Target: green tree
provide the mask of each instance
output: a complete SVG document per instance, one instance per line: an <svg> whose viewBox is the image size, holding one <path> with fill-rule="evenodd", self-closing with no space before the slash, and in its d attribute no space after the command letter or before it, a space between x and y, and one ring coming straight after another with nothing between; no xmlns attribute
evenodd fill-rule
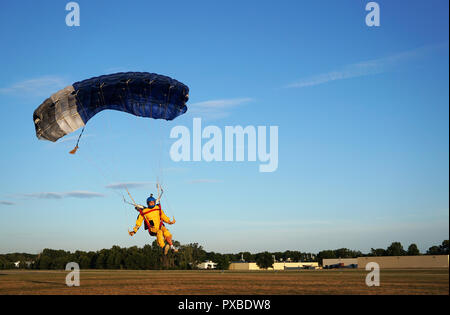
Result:
<svg viewBox="0 0 450 315"><path fill-rule="evenodd" d="M254 260L254 256L249 252L244 252L243 254L242 252L244 260L247 262L255 261ZM223 269L222 267L221 269Z"/></svg>
<svg viewBox="0 0 450 315"><path fill-rule="evenodd" d="M407 251L407 255L413 256L420 255L420 252L416 244L415 245L414 243L409 246Z"/></svg>
<svg viewBox="0 0 450 315"><path fill-rule="evenodd" d="M274 263L272 255L268 252L267 251L256 255L256 263L259 268L263 269L267 269L273 267L273 263Z"/></svg>
<svg viewBox="0 0 450 315"><path fill-rule="evenodd" d="M281 261L282 259L284 262L285 258L284 253L280 252L275 252L270 254L273 256L275 256L275 260L277 261Z"/></svg>
<svg viewBox="0 0 450 315"><path fill-rule="evenodd" d="M371 254L370 252L369 256L386 256L387 254L385 249L379 248L377 249L371 248Z"/></svg>
<svg viewBox="0 0 450 315"><path fill-rule="evenodd" d="M306 261L308 259L306 255L298 251L292 251L288 250L284 252L284 260L286 261L289 259L294 262L302 261Z"/></svg>
<svg viewBox="0 0 450 315"><path fill-rule="evenodd" d="M228 270L231 262L230 261L228 256L226 255L219 254L215 254L212 260L213 262L217 263L216 269L221 270Z"/></svg>
<svg viewBox="0 0 450 315"><path fill-rule="evenodd" d="M399 242L394 242L387 248L386 253L389 256L404 256L406 253L401 243Z"/></svg>
<svg viewBox="0 0 450 315"><path fill-rule="evenodd" d="M440 247L441 249L442 254L447 255L449 254L449 240L444 240L441 245Z"/></svg>
<svg viewBox="0 0 450 315"><path fill-rule="evenodd" d="M95 263L95 268L100 269L106 269L107 263L108 254L108 250L104 249L102 249L98 254Z"/></svg>
<svg viewBox="0 0 450 315"><path fill-rule="evenodd" d="M439 246L433 246L429 248L427 252L428 255L440 255L442 254L441 247Z"/></svg>
<svg viewBox="0 0 450 315"><path fill-rule="evenodd" d="M10 269L12 267L12 263L5 258L0 256L0 269Z"/></svg>
<svg viewBox="0 0 450 315"><path fill-rule="evenodd" d="M142 250L144 258L144 269L146 269L155 270L160 269L159 264L161 251L159 247L156 243L156 241L151 245L145 245Z"/></svg>
<svg viewBox="0 0 450 315"><path fill-rule="evenodd" d="M332 250L326 250L319 252L317 255L317 261L318 261L321 266L323 262L323 259L330 259L337 258L334 251Z"/></svg>
<svg viewBox="0 0 450 315"><path fill-rule="evenodd" d="M40 259L39 257L38 267L39 269L44 270L51 269L52 265L51 262L51 258L47 256L43 256L41 255Z"/></svg>
<svg viewBox="0 0 450 315"><path fill-rule="evenodd" d="M449 253L449 240L445 240L438 246L433 246L428 249L427 254L428 255L448 255Z"/></svg>

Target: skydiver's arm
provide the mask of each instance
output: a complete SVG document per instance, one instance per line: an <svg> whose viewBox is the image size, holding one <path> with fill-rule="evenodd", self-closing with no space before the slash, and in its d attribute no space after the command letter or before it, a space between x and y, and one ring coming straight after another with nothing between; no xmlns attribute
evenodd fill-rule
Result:
<svg viewBox="0 0 450 315"><path fill-rule="evenodd" d="M134 228L133 229L134 232L137 232L140 227L141 226L144 219L142 215L139 215L137 221L136 219L136 224Z"/></svg>
<svg viewBox="0 0 450 315"><path fill-rule="evenodd" d="M176 222L174 218L172 222L168 216L167 218L167 216L163 211L162 209L161 212L161 220L166 223L170 224L174 224Z"/></svg>

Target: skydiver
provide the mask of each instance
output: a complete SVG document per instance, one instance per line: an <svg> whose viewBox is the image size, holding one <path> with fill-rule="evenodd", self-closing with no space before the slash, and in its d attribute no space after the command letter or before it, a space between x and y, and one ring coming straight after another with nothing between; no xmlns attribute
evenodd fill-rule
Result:
<svg viewBox="0 0 450 315"><path fill-rule="evenodd" d="M140 213L137 219L136 224L132 231L129 231L130 236L133 236L138 230L142 224L143 221L145 221L145 229L148 229L151 236L156 236L158 245L164 249L164 253L166 256L170 248L175 252L179 252L173 245L172 236L169 230L164 226L164 222L170 225L176 223L175 218L171 221L169 217L166 216L161 207L160 202L161 197L163 193L163 189L157 184L158 192L158 197L155 201L155 199L151 193L147 200L147 207L145 207L138 205L134 208ZM164 244L166 240L168 244Z"/></svg>

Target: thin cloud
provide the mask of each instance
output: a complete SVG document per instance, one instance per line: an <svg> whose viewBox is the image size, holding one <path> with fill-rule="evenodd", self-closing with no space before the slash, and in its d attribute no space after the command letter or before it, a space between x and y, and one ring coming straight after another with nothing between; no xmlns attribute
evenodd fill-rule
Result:
<svg viewBox="0 0 450 315"><path fill-rule="evenodd" d="M132 188L147 188L156 184L155 182L123 182L121 183L114 183L106 185L105 188L117 190Z"/></svg>
<svg viewBox="0 0 450 315"><path fill-rule="evenodd" d="M42 76L42 77L30 79L18 82L15 83L7 87L0 88L0 94L8 94L20 96L48 96L54 93L58 90L63 88L68 85L66 80L58 76Z"/></svg>
<svg viewBox="0 0 450 315"><path fill-rule="evenodd" d="M116 67L112 67L105 69L104 73L115 73L124 72L128 72L130 71L129 68L120 66Z"/></svg>
<svg viewBox="0 0 450 315"><path fill-rule="evenodd" d="M319 226L334 225L337 223L325 220L316 220L286 221L250 221L240 220L245 226L252 227L292 227L301 226L301 227L308 226L308 227L315 226ZM220 224L226 225L230 225L233 221L215 220L217 221L211 221L205 222L209 225Z"/></svg>
<svg viewBox="0 0 450 315"><path fill-rule="evenodd" d="M15 205L15 203L7 201L0 201L0 205L4 205L9 206Z"/></svg>
<svg viewBox="0 0 450 315"><path fill-rule="evenodd" d="M80 135L74 135L76 136L71 136L62 138L60 139L56 142L52 142L50 143L55 145L67 142L76 142L78 140L79 136ZM84 139L89 137L89 138L93 136L94 135L86 134L84 132L83 137Z"/></svg>
<svg viewBox="0 0 450 315"><path fill-rule="evenodd" d="M287 88L301 88L319 85L334 81L379 74L387 72L401 65L417 59L443 47L444 43L438 45L426 46L395 54L387 57L351 64L343 67L342 69L309 77L285 86Z"/></svg>
<svg viewBox="0 0 450 315"><path fill-rule="evenodd" d="M228 108L233 107L249 102L253 100L252 98L238 98L234 99L227 99L213 100L201 102L197 102L190 105L196 107L201 108L206 108L210 109L215 108Z"/></svg>
<svg viewBox="0 0 450 315"><path fill-rule="evenodd" d="M182 172L186 172L190 169L182 167L166 167L168 168L163 168L162 171L165 172L169 173L170 172L176 172L174 173Z"/></svg>
<svg viewBox="0 0 450 315"><path fill-rule="evenodd" d="M230 115L230 111L231 109L245 104L254 101L254 99L246 97L248 98L221 99L212 100L194 103L190 105L190 109L189 111L192 115L199 116L203 118L218 119L226 117Z"/></svg>
<svg viewBox="0 0 450 315"><path fill-rule="evenodd" d="M195 179L197 180L192 180L187 183L193 184L204 183L221 183L221 181L220 180L208 179Z"/></svg>
<svg viewBox="0 0 450 315"><path fill-rule="evenodd" d="M41 199L53 199L74 198L83 199L98 198L105 197L105 195L98 193L86 191L71 191L69 192L43 192L27 194L23 194L22 196L26 198Z"/></svg>

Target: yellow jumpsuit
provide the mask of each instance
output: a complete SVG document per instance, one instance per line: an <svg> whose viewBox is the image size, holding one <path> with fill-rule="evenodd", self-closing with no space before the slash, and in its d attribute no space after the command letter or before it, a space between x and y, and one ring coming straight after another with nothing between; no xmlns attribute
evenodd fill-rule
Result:
<svg viewBox="0 0 450 315"><path fill-rule="evenodd" d="M169 223L171 219L167 217L161 208L160 203L151 209L147 208L143 209L142 212L147 220L150 224L149 228L149 232L156 233L157 241L158 245L163 249L165 245L165 239L173 237L169 231L161 222ZM142 224L144 220L144 218L140 213L137 219L136 224L133 230L136 232Z"/></svg>

